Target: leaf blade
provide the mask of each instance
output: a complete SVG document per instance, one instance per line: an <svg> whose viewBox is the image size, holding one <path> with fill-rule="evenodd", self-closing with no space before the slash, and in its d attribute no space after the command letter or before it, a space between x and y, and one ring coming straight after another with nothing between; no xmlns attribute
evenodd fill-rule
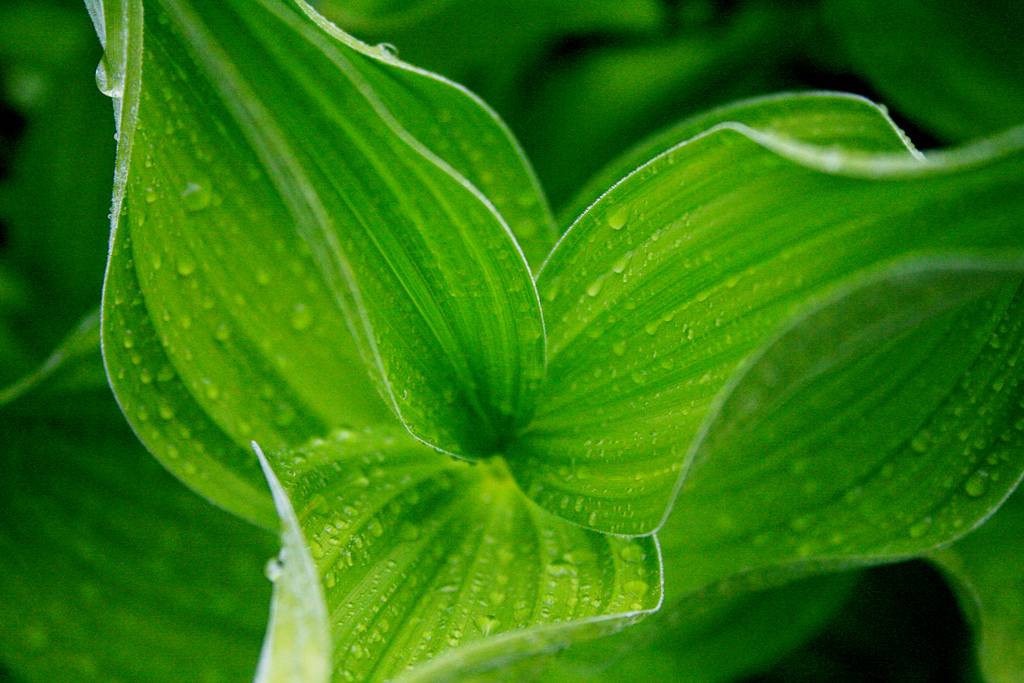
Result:
<svg viewBox="0 0 1024 683"><path fill-rule="evenodd" d="M660 602L660 557L654 540L625 541L582 530L539 509L522 496L500 462L472 465L431 452L394 428L359 432L344 431L291 453L271 454L272 464L295 508L324 587L333 636L333 673L336 679L383 680L449 680L471 671L480 672L581 639L615 631L656 608Z"/></svg>
<svg viewBox="0 0 1024 683"><path fill-rule="evenodd" d="M549 378L541 408L511 465L526 489L546 497L549 508L563 495L583 497L586 512L572 517L581 524L621 533L642 533L658 526L684 465L687 449L710 402L742 358L755 349L786 317L860 271L928 253L1009 256L1022 248L1016 231L1022 155L1020 131L960 152L921 161L906 157L875 157L814 148L727 123L663 155L612 189L564 236L539 278L548 317L560 324L549 328ZM570 482L557 469L571 459L594 466L588 483ZM572 445L586 431L605 434L606 444ZM622 503L628 489L641 500ZM607 476L602 482L596 467L603 461ZM605 249L586 251L599 238Z"/></svg>
<svg viewBox="0 0 1024 683"><path fill-rule="evenodd" d="M765 133L790 138L821 147L837 146L845 149L879 153L913 151L911 143L889 118L883 108L860 96L834 92L800 92L776 94L746 99L694 115L649 136L607 164L584 184L573 200L559 211L559 224L568 226L615 183L659 154L724 122L738 123Z"/></svg>
<svg viewBox="0 0 1024 683"><path fill-rule="evenodd" d="M332 427L386 422L389 404L421 439L470 457L490 451L492 442L529 411L534 387L543 371L543 325L529 269L500 215L479 191L402 127L354 63L370 59L311 20L306 8L265 1L253 9L155 4L146 8L144 50L140 25L129 25L124 41L145 63L128 74L121 157L120 192L127 194L124 208L115 200L115 230L106 286L104 335L114 389L134 404L151 402L181 436L152 435L152 422L128 415L149 446L180 476L219 504L269 525L272 518L256 462L244 449L251 438L270 449L306 441ZM154 392L153 376L171 374L166 392ZM174 463L168 453L188 450L188 461ZM282 51L280 35L291 35L296 44ZM520 213L543 209L538 199ZM145 355L132 335L147 339ZM231 486L210 483L221 477Z"/></svg>

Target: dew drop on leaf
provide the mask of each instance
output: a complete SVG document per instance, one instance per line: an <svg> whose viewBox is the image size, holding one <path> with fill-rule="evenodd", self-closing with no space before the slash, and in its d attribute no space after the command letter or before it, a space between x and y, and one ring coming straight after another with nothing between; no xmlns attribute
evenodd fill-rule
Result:
<svg viewBox="0 0 1024 683"><path fill-rule="evenodd" d="M124 88L123 74L120 74L108 66L107 59L104 57L98 64L95 73L96 84L99 90L105 95L109 97L116 98L122 97Z"/></svg>
<svg viewBox="0 0 1024 683"><path fill-rule="evenodd" d="M486 636L491 634L499 625L500 623L498 619L491 615L478 615L475 619L476 624L482 635Z"/></svg>
<svg viewBox="0 0 1024 683"><path fill-rule="evenodd" d="M628 563L641 563L645 558L645 554L642 548L637 544L631 543L620 549L620 555L623 560Z"/></svg>
<svg viewBox="0 0 1024 683"><path fill-rule="evenodd" d="M181 194L184 206L189 212L196 212L204 210L210 205L212 197L212 193L208 184L193 181L188 183L183 190Z"/></svg>
<svg viewBox="0 0 1024 683"><path fill-rule="evenodd" d="M638 598L643 597L647 592L649 588L648 584L642 580L634 579L625 583L623 587L628 595Z"/></svg>
<svg viewBox="0 0 1024 683"><path fill-rule="evenodd" d="M988 473L983 470L979 470L970 476L964 484L964 491L968 496L976 498L984 495L987 489Z"/></svg>
<svg viewBox="0 0 1024 683"><path fill-rule="evenodd" d="M182 257L177 264L177 270L178 274L184 277L190 276L195 270L196 266L194 261L189 257Z"/></svg>
<svg viewBox="0 0 1024 683"><path fill-rule="evenodd" d="M608 222L609 227L614 230L619 230L623 229L628 221L629 215L629 211L628 207L622 207L609 215Z"/></svg>
<svg viewBox="0 0 1024 683"><path fill-rule="evenodd" d="M370 534L375 537L381 537L384 532L383 526L381 525L380 521L376 519L372 519L367 525L367 528Z"/></svg>
<svg viewBox="0 0 1024 683"><path fill-rule="evenodd" d="M910 527L909 534L912 538L919 538L925 534L931 525L932 521L931 517L926 517L921 520Z"/></svg>
<svg viewBox="0 0 1024 683"><path fill-rule="evenodd" d="M911 448L918 453L925 453L928 449L928 438L926 434L921 433L914 436L911 442Z"/></svg>
<svg viewBox="0 0 1024 683"><path fill-rule="evenodd" d="M305 304L297 304L293 310L291 318L291 325L294 330L298 331L302 331L310 327L312 323L312 315L308 308Z"/></svg>
<svg viewBox="0 0 1024 683"><path fill-rule="evenodd" d="M275 583L281 575L283 571L283 560L278 556L269 559L264 566L264 573L268 580Z"/></svg>

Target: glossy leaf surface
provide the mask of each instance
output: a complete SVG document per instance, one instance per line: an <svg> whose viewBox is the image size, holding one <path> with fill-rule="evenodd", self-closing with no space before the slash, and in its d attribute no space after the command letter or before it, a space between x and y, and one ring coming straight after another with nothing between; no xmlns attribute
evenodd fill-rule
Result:
<svg viewBox="0 0 1024 683"><path fill-rule="evenodd" d="M892 273L856 288L794 323L751 363L730 388L707 428L692 470L660 537L664 546L667 598L663 613L614 638L567 653L562 667L585 671L608 664L605 652L626 653L614 671L644 666L651 641L669 648L672 615L698 613L722 595L740 603L781 581L843 567L892 561L920 554L964 535L997 509L1024 471L1019 453L1021 310L1017 265L1010 270L978 264L934 263Z"/></svg>
<svg viewBox="0 0 1024 683"><path fill-rule="evenodd" d="M675 559L671 589L680 595L731 575L764 571L813 571L830 566L897 559L918 554L963 535L994 511L1024 471L1020 450L1018 357L1022 350L1022 301L1018 272L951 263L916 266L863 285L794 324L753 360L728 390L705 427L691 470L661 537Z"/></svg>
<svg viewBox="0 0 1024 683"><path fill-rule="evenodd" d="M122 123L120 161L128 165L124 205L111 256L105 300L105 347L116 390L143 439L178 475L222 505L269 524L269 506L254 459L243 447L252 438L269 448L304 441L333 427L381 421L388 402L417 435L442 448L470 456L488 453L529 410L530 396L543 370L544 337L536 294L523 256L492 202L427 145L439 138L431 106L401 106L418 91L405 92L402 78L411 78L419 89L446 90L450 105L466 94L407 69L319 23L305 6L267 1L243 7L148 3L140 25L122 24L125 52L140 62L126 73L123 92L139 97ZM452 159L478 159L505 133L486 111L474 118L478 130L490 119L492 140L481 149L459 147ZM542 199L528 192L530 210L541 211ZM458 120L468 119L466 103L459 103ZM187 466L175 455L194 452ZM373 375L385 400L375 397ZM295 44L282 50L282 35Z"/></svg>
<svg viewBox="0 0 1024 683"><path fill-rule="evenodd" d="M931 253L1019 255L1023 248L1017 219L1024 185L1024 138L1019 131L978 147L921 161L907 156L878 157L802 145L734 124L724 124L654 159L610 190L571 227L541 271L539 282L549 326L549 375L536 417L510 457L510 468L535 500L588 526L618 533L648 533L661 523L684 470L691 446L714 398L745 358L768 340L786 319L857 275L906 258Z"/></svg>
<svg viewBox="0 0 1024 683"><path fill-rule="evenodd" d="M843 93L810 92L772 95L744 100L704 112L674 124L642 141L609 163L585 183L573 200L560 211L560 223L567 227L614 184L656 156L720 124L729 122L738 123L765 133L791 138L809 144L864 152L893 153L913 150L911 144L891 120L883 108L863 98Z"/></svg>
<svg viewBox="0 0 1024 683"><path fill-rule="evenodd" d="M431 451L394 428L389 431L341 431L297 451L269 456L275 472L289 496L323 587L333 640L333 680L449 680L619 629L661 604L660 554L653 539L625 540L586 531L538 508L520 493L499 459L473 465Z"/></svg>

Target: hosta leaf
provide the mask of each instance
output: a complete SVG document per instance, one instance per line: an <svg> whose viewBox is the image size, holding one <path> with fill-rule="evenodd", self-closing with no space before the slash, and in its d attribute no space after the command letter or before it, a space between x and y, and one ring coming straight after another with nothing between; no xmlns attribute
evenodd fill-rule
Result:
<svg viewBox="0 0 1024 683"><path fill-rule="evenodd" d="M985 680L991 683L1009 683L1019 680L1024 673L1024 586L1020 571L1024 563L1024 493L1018 491L978 530L951 546L933 554L932 558L952 579L967 613L977 630L976 637L980 667Z"/></svg>
<svg viewBox="0 0 1024 683"><path fill-rule="evenodd" d="M510 130L494 111L478 97L456 83L396 59L388 42L374 49L363 45L311 11L310 16L325 30L347 45L371 58L352 61L374 85L377 94L411 134L478 188L494 206L507 223L530 262L538 266L553 246L557 233L549 207L530 164Z"/></svg>
<svg viewBox="0 0 1024 683"><path fill-rule="evenodd" d="M432 451L397 429L368 431L341 431L291 453L268 454L275 473L288 495L323 586L333 636L333 680L448 680L621 628L660 605L660 557L654 539L626 540L590 532L539 509L517 489L499 458L472 465ZM286 544L285 572L292 555Z"/></svg>
<svg viewBox="0 0 1024 683"><path fill-rule="evenodd" d="M575 647L563 653L541 680L562 683L578 681L638 682L662 681L708 683L733 681L756 672L812 637L849 597L858 577L853 572L796 581L785 586L756 591L742 590L737 593L709 589L694 595L614 638L597 640Z"/></svg>
<svg viewBox="0 0 1024 683"><path fill-rule="evenodd" d="M270 588L260 570L274 550L271 537L212 507L175 481L143 450L125 424L106 386L78 381L81 377L103 375L94 328L91 353L66 353L63 360L42 373L0 409L0 430L4 435L0 484L0 660L20 681L46 683L59 680L107 682L238 681L250 679L258 654ZM83 343L87 334L71 338Z"/></svg>
<svg viewBox="0 0 1024 683"><path fill-rule="evenodd" d="M713 399L745 357L767 340L787 318L864 271L926 253L1015 254L1024 252L1019 230L1024 191L1024 130L975 147L919 161L908 156L874 156L813 147L764 134L736 124L724 124L652 160L610 190L575 223L546 262L539 279L549 326L548 380L535 418L508 459L513 473L535 500L582 524L618 533L646 533L660 525L684 468L688 452Z"/></svg>
<svg viewBox="0 0 1024 683"><path fill-rule="evenodd" d="M1024 433L1017 427L1022 374L1016 369L1024 344L1024 294L1019 288L1019 271L974 264L924 262L863 285L801 319L760 352L732 382L703 428L691 470L661 536L671 559L671 592L681 595L727 577L766 568L779 572L812 571L822 566L890 560L916 555L966 533L1000 504L1024 471L1020 446Z"/></svg>
<svg viewBox="0 0 1024 683"><path fill-rule="evenodd" d="M126 54L142 62L125 70L126 112L122 117L119 164L130 168L123 186L125 198L109 261L104 313L105 348L114 386L140 436L171 469L207 496L234 511L270 523L269 503L256 463L243 447L252 438L271 449L307 440L331 427L379 422L387 416L384 402L377 398L361 359L369 360L386 399L420 438L469 456L490 451L528 411L531 392L543 369L543 332L535 290L526 264L502 219L478 190L413 136L437 125L426 105L399 111L390 107L409 70L321 25L304 5L268 0L258 3L146 3L143 23L123 33Z"/></svg>
<svg viewBox="0 0 1024 683"><path fill-rule="evenodd" d="M259 665L255 679L257 683L287 683L291 681L301 681L309 683L327 683L330 679L330 634L325 600L314 562L292 505L258 446L254 446L267 479L281 522L282 549L278 558L268 563L268 575L275 583L271 612Z"/></svg>
<svg viewBox="0 0 1024 683"><path fill-rule="evenodd" d="M912 146L887 115L884 109L864 98L844 93L822 92L778 94L744 100L707 111L681 121L647 138L618 157L589 179L573 200L560 211L560 224L568 226L615 183L657 155L722 123L735 122L765 132L824 147L833 145L866 152L903 152Z"/></svg>
<svg viewBox="0 0 1024 683"><path fill-rule="evenodd" d="M868 281L800 319L756 357L737 378L707 426L694 466L660 535L664 547L667 602L662 614L602 644L606 652L638 651L621 662L624 668L644 656L639 643L659 639L671 614L699 612L708 599L724 593L736 600L764 585L838 567L890 561L923 552L961 536L990 514L1021 476L1019 417L1022 298L1014 283L1018 271L971 263L927 262ZM568 654L565 666L589 668L602 661L597 644Z"/></svg>
<svg viewBox="0 0 1024 683"><path fill-rule="evenodd" d="M833 33L857 72L861 73L900 111L947 140L968 140L981 135L995 133L1024 122L1024 53L1019 36L1024 27L1024 6L1013 1L979 4L968 11L956 0L908 0L904 2L830 0L825 13Z"/></svg>

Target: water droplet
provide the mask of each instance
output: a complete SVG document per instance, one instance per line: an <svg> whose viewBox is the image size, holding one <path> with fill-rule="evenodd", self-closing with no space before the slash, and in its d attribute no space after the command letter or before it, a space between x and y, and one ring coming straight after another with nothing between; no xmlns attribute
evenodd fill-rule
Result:
<svg viewBox="0 0 1024 683"><path fill-rule="evenodd" d="M383 42L376 46L379 53L383 56L390 59L394 59L398 57L398 49L394 44Z"/></svg>
<svg viewBox="0 0 1024 683"><path fill-rule="evenodd" d="M284 569L283 560L279 557L273 557L268 560L264 568L264 573L267 579L275 583L280 577Z"/></svg>
<svg viewBox="0 0 1024 683"><path fill-rule="evenodd" d="M912 438L911 447L916 453L925 453L928 449L929 440L927 434L923 433L919 433Z"/></svg>
<svg viewBox="0 0 1024 683"><path fill-rule="evenodd" d="M623 340L614 343L612 347L613 353L617 356L624 356L627 346L626 342Z"/></svg>
<svg viewBox="0 0 1024 683"><path fill-rule="evenodd" d="M587 295L591 297L596 297L600 292L603 286L605 278L603 276L598 278L591 283L586 290Z"/></svg>
<svg viewBox="0 0 1024 683"><path fill-rule="evenodd" d="M551 576L556 577L560 577L572 575L576 573L575 567L568 563L562 562L552 562L546 566L546 572Z"/></svg>
<svg viewBox="0 0 1024 683"><path fill-rule="evenodd" d="M383 526L381 525L380 521L375 518L368 521L367 528L370 534L375 537L379 537L383 536L384 532Z"/></svg>
<svg viewBox="0 0 1024 683"><path fill-rule="evenodd" d="M909 534L912 538L920 538L927 532L931 525L932 521L931 517L926 517L910 527Z"/></svg>
<svg viewBox="0 0 1024 683"><path fill-rule="evenodd" d="M484 636L490 635L499 625L499 621L492 615L478 615L474 619L477 627Z"/></svg>
<svg viewBox="0 0 1024 683"><path fill-rule="evenodd" d="M409 542L414 541L419 538L420 530L418 526L411 523L407 522L402 524L399 531L399 537L401 540Z"/></svg>
<svg viewBox="0 0 1024 683"><path fill-rule="evenodd" d="M635 579L626 582L623 586L626 593L634 597L643 597L647 592L649 588L647 583L639 579Z"/></svg>
<svg viewBox="0 0 1024 683"><path fill-rule="evenodd" d="M188 183L182 191L181 196L185 209L191 212L196 212L204 210L210 205L212 197L212 193L207 183L202 183L194 181Z"/></svg>
<svg viewBox="0 0 1024 683"><path fill-rule="evenodd" d="M801 532L807 530L811 525L812 521L810 517L806 516L800 516L790 520L789 525L792 530L796 532Z"/></svg>
<svg viewBox="0 0 1024 683"><path fill-rule="evenodd" d="M629 208L624 206L610 214L607 220L609 227L614 230L619 230L623 229L628 221L629 215Z"/></svg>
<svg viewBox="0 0 1024 683"><path fill-rule="evenodd" d="M645 552L637 543L630 543L622 548L619 553L622 560L628 563L641 563L645 558Z"/></svg>
<svg viewBox="0 0 1024 683"><path fill-rule="evenodd" d="M975 498L980 497L986 493L988 484L989 474L984 470L979 470L970 476L964 484L964 490L967 495Z"/></svg>
<svg viewBox="0 0 1024 683"><path fill-rule="evenodd" d="M99 61L95 73L95 78L97 87L104 95L114 98L118 98L123 96L124 85L123 74L116 68L108 64L106 56Z"/></svg>
<svg viewBox="0 0 1024 683"><path fill-rule="evenodd" d="M292 313L291 322L292 328L297 331L302 331L310 327L312 323L312 315L307 306L300 303L295 306Z"/></svg>
<svg viewBox="0 0 1024 683"><path fill-rule="evenodd" d="M184 277L190 276L196 270L196 265L190 256L184 256L177 261L177 270L178 274Z"/></svg>
<svg viewBox="0 0 1024 683"><path fill-rule="evenodd" d="M229 326L225 323L220 323L215 330L214 335L215 339L221 342L226 341L230 338L231 331Z"/></svg>

